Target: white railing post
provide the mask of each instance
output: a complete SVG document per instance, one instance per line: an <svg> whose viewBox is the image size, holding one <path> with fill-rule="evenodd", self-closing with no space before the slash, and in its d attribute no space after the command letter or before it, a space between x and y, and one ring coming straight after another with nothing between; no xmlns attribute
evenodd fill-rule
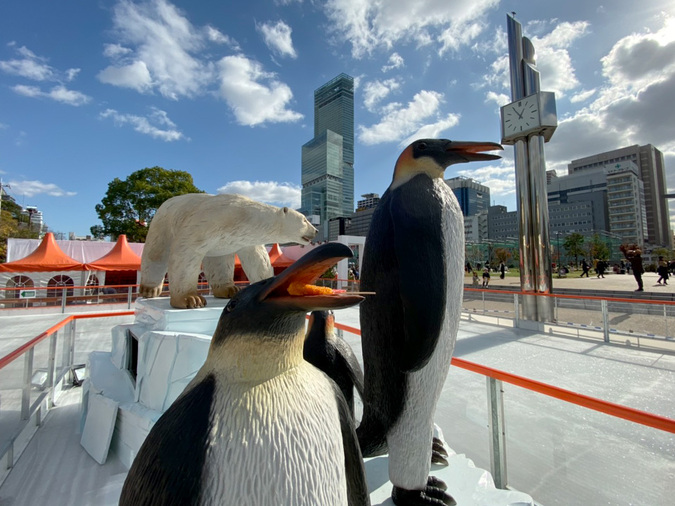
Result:
<svg viewBox="0 0 675 506"><path fill-rule="evenodd" d="M519 298L518 294L513 294L514 304L514 316L515 314L514 321L514 327L517 328L519 327Z"/></svg>
<svg viewBox="0 0 675 506"><path fill-rule="evenodd" d="M63 288L62 293L61 310L62 314L66 312L66 308L67 290Z"/></svg>
<svg viewBox="0 0 675 506"><path fill-rule="evenodd" d="M30 405L31 383L33 372L33 367L34 347L32 347L25 353L24 368L24 377L22 394L21 417L22 420L27 420L30 416Z"/></svg>
<svg viewBox="0 0 675 506"><path fill-rule="evenodd" d="M493 476L496 488L503 489L507 488L507 472L506 449L505 426L503 399L503 385L502 381L490 377L486 377L487 382L488 404L488 420L490 432L490 444L491 472Z"/></svg>
<svg viewBox="0 0 675 506"><path fill-rule="evenodd" d="M603 299L601 301L601 305L603 324L603 328L604 342L610 343L609 328L608 301Z"/></svg>
<svg viewBox="0 0 675 506"><path fill-rule="evenodd" d="M49 390L48 401L48 409L54 408L54 401L55 393L54 382L56 362L55 358L57 345L58 331L50 336L47 381L46 385Z"/></svg>

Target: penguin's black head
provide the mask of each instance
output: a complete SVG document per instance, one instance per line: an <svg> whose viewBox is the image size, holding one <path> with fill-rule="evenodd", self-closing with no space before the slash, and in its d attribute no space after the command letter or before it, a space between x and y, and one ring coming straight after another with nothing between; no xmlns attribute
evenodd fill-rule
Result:
<svg viewBox="0 0 675 506"><path fill-rule="evenodd" d="M442 178L447 167L453 164L477 161L486 161L500 159L498 155L482 153L486 151L501 150L504 148L500 144L489 142L452 141L447 139L420 139L415 141L403 150L396 163L393 179L394 183L401 184L420 173L426 173L431 177Z"/></svg>
<svg viewBox="0 0 675 506"><path fill-rule="evenodd" d="M277 276L252 284L233 297L223 311L212 341L216 345L232 336L255 335L261 338L286 339L300 332L304 335L305 316L307 312L346 308L357 304L363 300L363 296L344 294L316 295L290 295L288 289L291 284L311 284L329 268L339 261L353 256L351 249L347 246L339 243L329 243L314 248Z"/></svg>
<svg viewBox="0 0 675 506"><path fill-rule="evenodd" d="M321 311L311 311L307 328L306 340L312 340L325 341L327 337L332 335L334 331L334 323L335 321L333 312L328 310Z"/></svg>

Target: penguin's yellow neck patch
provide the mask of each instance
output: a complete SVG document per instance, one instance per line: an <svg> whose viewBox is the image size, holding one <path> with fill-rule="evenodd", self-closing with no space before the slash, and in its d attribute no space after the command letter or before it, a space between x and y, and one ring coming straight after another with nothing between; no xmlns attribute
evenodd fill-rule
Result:
<svg viewBox="0 0 675 506"><path fill-rule="evenodd" d="M429 157L412 158L412 149L408 148L400 154L395 167L392 183L389 188L394 188L407 182L418 174L425 174L432 178L443 178L444 174L445 168L440 167L436 161Z"/></svg>
<svg viewBox="0 0 675 506"><path fill-rule="evenodd" d="M243 335L230 338L223 343L211 348L203 369L205 373L211 372L217 376L222 377L228 382L261 383L297 366L303 361L303 354L304 334L302 332L287 340L269 339L259 336L249 336Z"/></svg>

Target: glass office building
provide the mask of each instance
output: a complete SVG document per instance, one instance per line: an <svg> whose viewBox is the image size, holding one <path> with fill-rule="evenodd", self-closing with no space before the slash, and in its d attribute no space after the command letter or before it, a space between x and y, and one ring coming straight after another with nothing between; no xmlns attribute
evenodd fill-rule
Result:
<svg viewBox="0 0 675 506"><path fill-rule="evenodd" d="M314 138L302 146L302 196L301 211L308 216L319 216L320 234L325 238L328 222L333 218L350 216L354 209L354 85L353 78L345 74L341 74L314 91Z"/></svg>

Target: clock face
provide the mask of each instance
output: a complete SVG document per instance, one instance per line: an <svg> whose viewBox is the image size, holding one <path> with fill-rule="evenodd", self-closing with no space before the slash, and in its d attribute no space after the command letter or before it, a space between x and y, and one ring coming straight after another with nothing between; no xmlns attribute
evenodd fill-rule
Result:
<svg viewBox="0 0 675 506"><path fill-rule="evenodd" d="M503 134L504 138L513 138L518 137L522 134L523 136L533 129L539 127L539 111L537 95L532 95L502 107L502 116Z"/></svg>

